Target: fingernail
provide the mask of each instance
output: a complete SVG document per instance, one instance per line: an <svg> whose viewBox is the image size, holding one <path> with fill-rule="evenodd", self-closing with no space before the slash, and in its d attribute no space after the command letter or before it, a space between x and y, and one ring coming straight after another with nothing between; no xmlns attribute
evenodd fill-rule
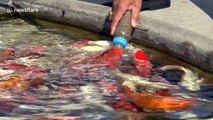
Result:
<svg viewBox="0 0 213 120"><path fill-rule="evenodd" d="M114 30L111 30L110 34L113 35L114 34Z"/></svg>
<svg viewBox="0 0 213 120"><path fill-rule="evenodd" d="M135 21L133 21L132 25L133 27L137 27L137 22Z"/></svg>
<svg viewBox="0 0 213 120"><path fill-rule="evenodd" d="M110 34L113 35L113 32L111 30Z"/></svg>

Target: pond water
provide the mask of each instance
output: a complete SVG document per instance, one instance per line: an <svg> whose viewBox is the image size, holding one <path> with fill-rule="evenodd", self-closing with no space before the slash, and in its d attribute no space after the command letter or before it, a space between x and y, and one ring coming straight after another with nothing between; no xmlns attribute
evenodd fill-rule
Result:
<svg viewBox="0 0 213 120"><path fill-rule="evenodd" d="M167 54L162 53L146 47L132 44L135 48L139 48L146 52L150 60L153 64L155 69L165 65L178 65L188 68L198 74L198 78L204 78L204 83L200 86L201 90L194 92L182 88L175 92L170 96L177 97L195 99L200 101L187 110L155 110L143 108L139 108L136 103L126 102L119 106L119 102L123 102L124 97L120 80L111 72L115 69L121 69L127 73L136 69L130 55L126 54L121 62L122 65L117 68L112 68L107 66L101 62L93 62L94 55L100 54L100 52L92 51L87 51L80 49L72 49L71 45L80 39L99 40L110 40L111 37L106 36L76 28L46 22L38 20L25 21L21 19L13 19L9 20L0 20L0 25L1 29L0 36L0 61L1 65L0 70L0 119L24 119L39 119L60 120L64 119L75 120L109 120L162 120L185 119L211 119L213 116L213 88L212 83L213 75L202 71L190 65L176 59ZM162 72L155 71L154 75L166 78L172 85L177 85L180 80L183 73L179 70L160 71ZM161 82L165 82L163 79Z"/></svg>

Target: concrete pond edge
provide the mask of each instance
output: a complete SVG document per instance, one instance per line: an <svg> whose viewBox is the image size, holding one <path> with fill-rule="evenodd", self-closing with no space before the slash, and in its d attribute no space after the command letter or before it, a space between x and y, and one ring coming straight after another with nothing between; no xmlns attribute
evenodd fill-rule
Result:
<svg viewBox="0 0 213 120"><path fill-rule="evenodd" d="M143 44L156 49L162 51L169 53L172 55L208 72L213 73L213 39L193 32L168 23L151 18L141 14L140 18L140 22L138 26L134 31L132 37L132 41L139 44ZM110 26L110 21L108 20L109 12L111 9L110 7L74 0L32 0L15 0L11 2L11 0L1 0L0 4L8 4L16 9L13 11L20 13L21 17L31 17L58 23L70 25L90 30L101 33L109 34Z"/></svg>

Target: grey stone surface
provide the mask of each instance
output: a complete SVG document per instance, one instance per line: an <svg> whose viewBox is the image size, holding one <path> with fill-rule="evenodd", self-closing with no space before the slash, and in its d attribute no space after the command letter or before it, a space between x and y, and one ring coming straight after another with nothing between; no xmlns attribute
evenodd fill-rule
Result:
<svg viewBox="0 0 213 120"><path fill-rule="evenodd" d="M134 41L138 43L145 44L149 45L149 46L163 50L172 54L176 56L177 57L196 65L204 69L208 68L211 71L213 68L213 59L211 55L213 50L213 39L210 38L185 29L179 27L172 24L170 24L150 18L143 16L142 15L143 23L147 23L145 24L140 24L133 34Z"/></svg>
<svg viewBox="0 0 213 120"><path fill-rule="evenodd" d="M38 8L43 7L43 9L39 9L39 13L52 14L51 16L54 17L61 19L62 18L73 25L78 26L83 26L96 31L102 31L106 23L105 22L108 16L108 12L109 12L111 8L99 5L83 2L78 1L74 0L59 0L61 1L53 0L48 0L50 1L42 0L15 0L14 3L21 6L26 8L27 7ZM61 10L58 12L60 13L55 13L55 11L50 9L52 8ZM109 31L109 29L106 30Z"/></svg>
<svg viewBox="0 0 213 120"><path fill-rule="evenodd" d="M133 41L139 43L145 44L155 48L161 50L168 52L175 56L188 62L194 65L210 72L213 72L213 34L211 34L213 26L212 23L211 18L203 12L197 7L188 0L179 0L177 1L172 1L173 6L172 4L171 8L161 10L142 12L141 15L140 23L137 28L133 34ZM25 8L39 8L39 13L33 13L34 16L41 19L56 21L60 21L63 23L69 24L98 32L102 32L109 33L109 29L110 23L108 20L108 13L111 9L111 8L99 5L73 0L32 0L14 0L15 6Z"/></svg>
<svg viewBox="0 0 213 120"><path fill-rule="evenodd" d="M0 3L1 4L7 4L11 1L9 0L1 0Z"/></svg>
<svg viewBox="0 0 213 120"><path fill-rule="evenodd" d="M211 16L213 13L213 0L172 0L172 2L171 7L164 9L157 10L153 11L145 11L141 13L144 16L151 18L177 26L187 30L195 32L195 33L199 34L213 38L213 21L211 17ZM204 8L208 9L206 11L208 12L203 11ZM201 7L201 8L199 7L200 5Z"/></svg>

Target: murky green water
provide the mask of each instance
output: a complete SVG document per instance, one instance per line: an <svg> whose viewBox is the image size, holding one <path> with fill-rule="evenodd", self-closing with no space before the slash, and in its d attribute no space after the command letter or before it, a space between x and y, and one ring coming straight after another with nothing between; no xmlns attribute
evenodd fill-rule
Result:
<svg viewBox="0 0 213 120"><path fill-rule="evenodd" d="M91 64L86 62L85 64L75 64L93 53L79 50L70 49L68 46L80 38L87 38L93 40L101 40L112 39L109 37L72 27L58 25L38 20L27 22L20 19L13 19L11 20L0 20L0 51L3 51L7 48L13 48L19 57L12 59L8 58L7 63L16 63L23 64L27 66L31 66L29 76L21 81L20 87L9 88L0 91L0 119L49 119L44 116L73 116L84 120L106 120L110 119L115 120L153 120L176 119L204 119L212 117L213 109L212 103L202 103L188 110L162 113L148 113L141 111L137 112L133 112L122 110L113 110L111 106L117 99L115 95L119 92L119 90L111 91L110 92L99 86L98 82L109 82L114 84L118 83L112 74L110 74L111 69L106 68L100 64ZM204 77L206 85L202 87L201 91L197 92L191 92L184 90L176 93L176 96L186 97L193 97L207 100L211 102L213 101L212 91L213 93L212 83L213 75L204 72L196 68L160 52L141 46L134 46L139 47L145 51L156 67L170 64L179 65L189 68L195 72L199 73L199 77ZM38 48L36 50L41 48L37 46L45 46L45 52L28 53L29 48L33 46ZM36 79L39 82L38 78L44 82L41 85L37 86L38 82L34 85L29 85L27 81ZM178 72L171 71L164 74L167 77L178 75ZM18 75L25 75L26 71L17 70L11 74ZM3 81L9 77L5 76L0 79ZM90 75L95 72L97 75ZM27 89L23 89L25 85ZM33 59L29 59L30 56Z"/></svg>

